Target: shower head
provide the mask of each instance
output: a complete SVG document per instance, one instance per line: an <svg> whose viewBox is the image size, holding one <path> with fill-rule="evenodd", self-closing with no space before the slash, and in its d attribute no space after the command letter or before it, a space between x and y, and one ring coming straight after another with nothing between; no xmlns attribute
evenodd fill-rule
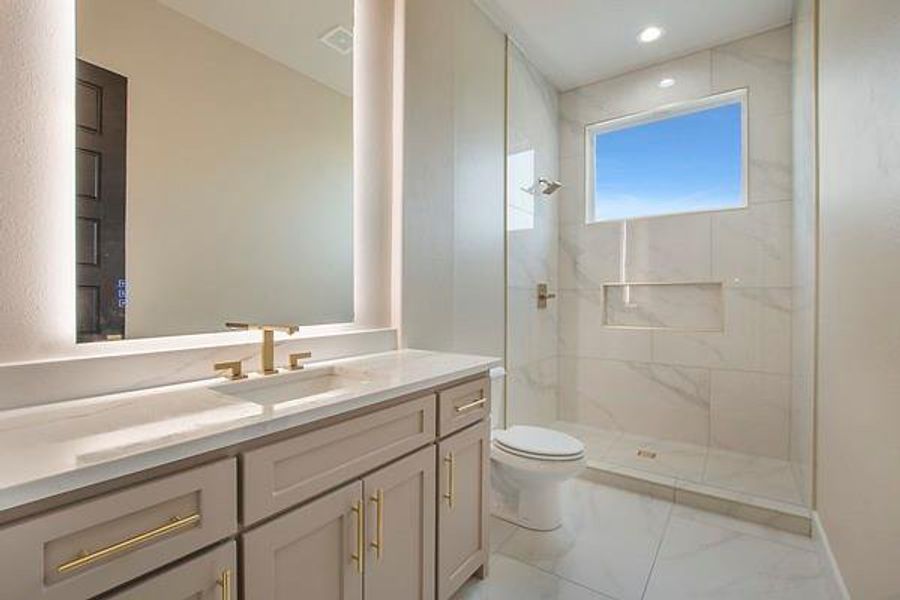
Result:
<svg viewBox="0 0 900 600"><path fill-rule="evenodd" d="M560 189L564 185L560 182L554 180L552 181L542 177L538 181L541 188L540 192L546 195L551 195Z"/></svg>

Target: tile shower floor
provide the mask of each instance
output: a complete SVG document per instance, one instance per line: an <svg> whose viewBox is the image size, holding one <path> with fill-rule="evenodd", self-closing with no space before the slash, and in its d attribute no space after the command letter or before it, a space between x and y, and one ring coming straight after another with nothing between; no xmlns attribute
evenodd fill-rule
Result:
<svg viewBox="0 0 900 600"><path fill-rule="evenodd" d="M585 445L589 465L602 468L607 465L650 474L653 481L678 487L686 483L701 485L708 490L719 490L803 508L801 492L789 462L690 444L668 441L596 428L559 420L550 426L579 438ZM638 455L638 450L650 450L651 456Z"/></svg>
<svg viewBox="0 0 900 600"><path fill-rule="evenodd" d="M564 491L562 528L552 532L535 532L492 518L490 576L485 581L471 579L452 600L762 600L836 600L826 563L811 539L784 532L582 480L572 480Z"/></svg>

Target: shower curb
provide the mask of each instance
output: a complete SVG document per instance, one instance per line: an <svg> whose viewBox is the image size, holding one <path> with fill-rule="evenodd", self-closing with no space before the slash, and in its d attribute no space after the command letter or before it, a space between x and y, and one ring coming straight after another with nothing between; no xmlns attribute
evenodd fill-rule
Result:
<svg viewBox="0 0 900 600"><path fill-rule="evenodd" d="M706 511L724 515L737 519L808 537L812 535L812 516L810 511L797 506L747 495L731 493L714 487L662 477L655 474L595 460L588 459L586 468L578 477L588 481L618 488Z"/></svg>

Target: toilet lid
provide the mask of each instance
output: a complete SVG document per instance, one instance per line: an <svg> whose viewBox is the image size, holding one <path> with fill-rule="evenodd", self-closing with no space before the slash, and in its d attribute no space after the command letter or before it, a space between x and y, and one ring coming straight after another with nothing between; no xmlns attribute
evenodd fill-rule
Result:
<svg viewBox="0 0 900 600"><path fill-rule="evenodd" d="M497 445L518 454L554 459L569 458L577 458L584 454L584 445L578 439L561 432L534 426L514 426L508 429L495 432L494 440Z"/></svg>

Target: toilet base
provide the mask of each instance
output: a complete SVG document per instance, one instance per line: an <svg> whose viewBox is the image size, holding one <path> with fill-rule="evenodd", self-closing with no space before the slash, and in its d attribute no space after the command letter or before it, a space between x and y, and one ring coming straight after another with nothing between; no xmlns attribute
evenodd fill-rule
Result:
<svg viewBox="0 0 900 600"><path fill-rule="evenodd" d="M543 481L539 485L523 486L520 481L517 486L510 483L497 468L492 470L493 489L491 507L491 513L503 520L524 528L537 531L553 531L561 526L561 492L562 482L551 482Z"/></svg>

